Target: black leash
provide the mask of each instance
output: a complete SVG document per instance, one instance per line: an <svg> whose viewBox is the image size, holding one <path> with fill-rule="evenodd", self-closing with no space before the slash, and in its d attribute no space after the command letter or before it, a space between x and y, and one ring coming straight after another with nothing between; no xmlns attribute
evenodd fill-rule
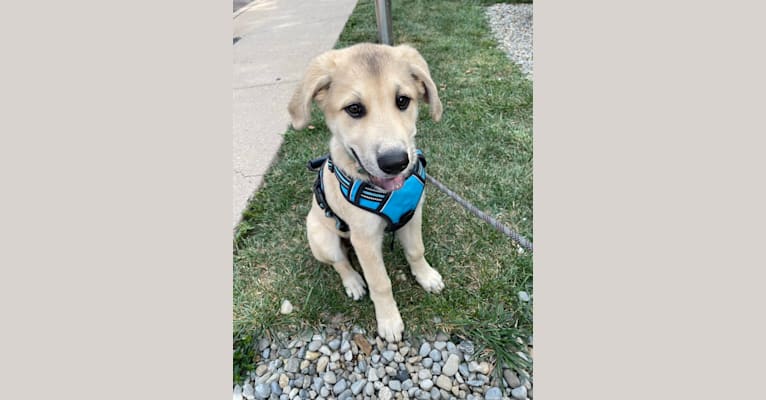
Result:
<svg viewBox="0 0 766 400"><path fill-rule="evenodd" d="M445 186L428 173L427 177L428 181L435 185L440 190L450 197L474 215L480 218L494 227L498 230L506 235L525 249L531 252L533 251L533 247L532 243L515 231L499 222L494 218L486 214L458 195Z"/></svg>

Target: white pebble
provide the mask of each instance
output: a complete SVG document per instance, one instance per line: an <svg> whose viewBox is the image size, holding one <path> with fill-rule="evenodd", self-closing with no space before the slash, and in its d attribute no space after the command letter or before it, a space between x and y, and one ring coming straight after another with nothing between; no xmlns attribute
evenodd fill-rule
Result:
<svg viewBox="0 0 766 400"><path fill-rule="evenodd" d="M527 391L526 387L522 385L516 388L512 389L511 394L513 398L518 399L526 399L527 395Z"/></svg>
<svg viewBox="0 0 766 400"><path fill-rule="evenodd" d="M289 300L285 299L282 303L281 307L280 308L280 313L284 315L289 314L293 311L293 306L290 302Z"/></svg>

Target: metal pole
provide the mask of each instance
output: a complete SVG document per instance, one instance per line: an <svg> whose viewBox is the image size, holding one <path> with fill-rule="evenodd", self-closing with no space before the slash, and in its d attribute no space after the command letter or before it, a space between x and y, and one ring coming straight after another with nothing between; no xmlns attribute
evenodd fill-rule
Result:
<svg viewBox="0 0 766 400"><path fill-rule="evenodd" d="M393 38L391 20L391 0L375 0L375 7L379 42L383 44L393 45Z"/></svg>

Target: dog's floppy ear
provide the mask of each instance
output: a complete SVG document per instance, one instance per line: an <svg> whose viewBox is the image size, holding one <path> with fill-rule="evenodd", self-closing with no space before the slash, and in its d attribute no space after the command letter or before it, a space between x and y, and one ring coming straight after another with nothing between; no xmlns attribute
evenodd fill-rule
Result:
<svg viewBox="0 0 766 400"><path fill-rule="evenodd" d="M292 120L292 126L298 130L303 129L309 122L311 115L311 104L313 99L317 98L320 93L328 88L331 82L331 73L334 67L335 50L331 50L316 57L310 62L306 70L302 81L296 89L288 106L288 110Z"/></svg>
<svg viewBox="0 0 766 400"><path fill-rule="evenodd" d="M424 91L422 94L424 99L429 103L430 113L433 120L438 122L441 118L442 114L442 106L436 86L431 77L428 66L425 60L416 49L408 45L401 45L396 46L403 58L409 62L410 66L410 72L415 79L422 83L422 87Z"/></svg>

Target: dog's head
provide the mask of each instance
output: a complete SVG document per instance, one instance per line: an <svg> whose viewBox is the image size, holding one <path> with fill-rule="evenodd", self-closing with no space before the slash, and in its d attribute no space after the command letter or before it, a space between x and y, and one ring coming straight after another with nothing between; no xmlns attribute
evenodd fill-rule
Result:
<svg viewBox="0 0 766 400"><path fill-rule="evenodd" d="M330 143L334 163L357 178L366 179L383 189L389 191L399 189L417 161L414 136L417 130L418 101L422 99L428 102L432 119L438 122L441 118L442 107L435 84L432 79L426 62L416 49L406 45L392 46L371 44L359 44L344 49L332 50L318 56L309 64L304 77L290 101L289 109L294 129L303 129L310 120L311 102L315 101L324 114L328 126L333 135Z"/></svg>

